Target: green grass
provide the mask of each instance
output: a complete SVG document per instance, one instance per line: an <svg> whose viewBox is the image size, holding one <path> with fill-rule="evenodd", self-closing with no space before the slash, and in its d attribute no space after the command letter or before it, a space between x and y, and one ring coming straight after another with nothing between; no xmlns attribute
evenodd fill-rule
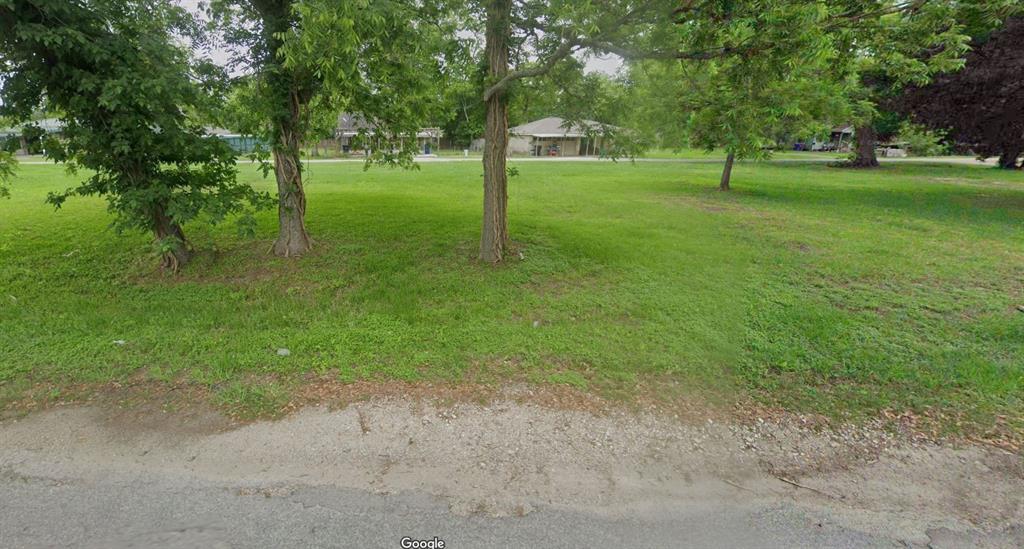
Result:
<svg viewBox="0 0 1024 549"><path fill-rule="evenodd" d="M261 214L257 240L236 237L233 227L187 227L199 254L194 263L176 277L157 273L146 235L116 235L102 200L76 199L56 213L42 202L46 193L73 183L58 166L24 165L14 183L12 200L0 201L0 395L8 401L26 394L33 384L60 387L127 379L184 380L210 387L222 404L263 408L282 402L282 391L312 373L345 381L364 379L562 383L592 391L629 396L640 385L675 385L720 402L746 401L836 416L864 417L885 409L933 410L984 427L1020 419L1024 390L1024 301L1024 176L987 168L900 164L873 171L847 171L812 163L738 164L732 193L715 192L720 166L710 163L520 162L510 190L511 233L523 255L495 268L475 262L482 192L478 163L425 163L419 171L363 170L359 163L310 164L308 229L318 242L314 253L296 262L266 255L275 230L275 214ZM270 189L251 166L242 166L242 177Z"/></svg>

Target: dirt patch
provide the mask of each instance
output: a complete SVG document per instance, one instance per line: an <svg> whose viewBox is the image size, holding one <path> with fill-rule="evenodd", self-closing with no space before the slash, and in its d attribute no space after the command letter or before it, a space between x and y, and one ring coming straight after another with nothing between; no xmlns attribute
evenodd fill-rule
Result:
<svg viewBox="0 0 1024 549"><path fill-rule="evenodd" d="M30 389L23 398L7 404L0 412L0 421L15 421L31 414L85 405L94 407L98 412L96 419L115 429L131 434L137 432L165 432L183 435L215 433L237 428L241 422L224 414L222 410L213 405L209 388L185 381L171 382L159 382L147 379L140 373L127 381L102 384L80 384L62 387L58 392L51 384L38 384Z"/></svg>
<svg viewBox="0 0 1024 549"><path fill-rule="evenodd" d="M235 429L259 420L286 418L312 406L341 411L352 405L382 399L401 399L442 409L463 405L487 406L499 402L541 407L547 410L581 412L599 416L618 414L651 414L672 420L698 424L708 421L754 426L767 422L839 434L849 426L824 416L798 413L765 406L752 399L724 400L712 394L698 393L684 383L668 375L644 375L623 387L604 387L591 382L585 389L569 383L533 383L524 374L511 381L500 373L517 369L515 356L476 364L457 382L377 380L340 381L335 376L309 374L297 379L263 375L236 384L253 390L274 389L276 400L254 409L221 397L233 387L207 386L183 380L168 382L151 380L142 370L126 382L71 385L37 384L0 410L0 421L22 418L32 413L78 405L89 405L105 411L105 418L113 424L123 424L126 429L203 434ZM917 443L982 444L1016 453L1024 452L1024 417L998 416L993 424L985 428L973 428L970 418L950 415L940 410L929 409L919 412L883 410L876 418L859 421L860 428L896 434L902 440ZM950 425L962 426L963 431L950 431ZM840 438L839 443L847 444L851 441ZM580 373L573 368L563 372Z"/></svg>

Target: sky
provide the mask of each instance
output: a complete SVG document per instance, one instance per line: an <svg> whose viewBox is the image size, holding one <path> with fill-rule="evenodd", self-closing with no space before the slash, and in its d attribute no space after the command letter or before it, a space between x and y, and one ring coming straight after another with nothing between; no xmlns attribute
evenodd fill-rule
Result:
<svg viewBox="0 0 1024 549"><path fill-rule="evenodd" d="M623 64L623 60L619 57L615 55L608 55L603 57L591 56L586 60L585 72L589 73L594 72L600 72L610 75L614 75ZM211 52L214 61L220 64L226 64L228 57L228 51L221 49L216 49ZM174 0L180 5L194 12L198 12L198 5L201 0Z"/></svg>

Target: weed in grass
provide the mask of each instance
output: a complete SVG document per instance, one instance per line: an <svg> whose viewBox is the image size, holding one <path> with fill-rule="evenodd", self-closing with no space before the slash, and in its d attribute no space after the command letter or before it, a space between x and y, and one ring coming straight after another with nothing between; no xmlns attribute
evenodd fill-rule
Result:
<svg viewBox="0 0 1024 549"><path fill-rule="evenodd" d="M237 381L229 384L224 388L216 392L215 397L216 403L226 409L231 415L243 419L275 417L282 412L289 399L288 391L280 385L272 382L247 382Z"/></svg>

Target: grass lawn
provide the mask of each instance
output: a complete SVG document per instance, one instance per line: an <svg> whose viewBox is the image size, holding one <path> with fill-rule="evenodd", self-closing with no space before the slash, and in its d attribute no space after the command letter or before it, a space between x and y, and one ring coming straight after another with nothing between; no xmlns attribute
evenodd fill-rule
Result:
<svg viewBox="0 0 1024 549"><path fill-rule="evenodd" d="M175 277L157 272L147 235L112 233L102 199L72 199L57 213L42 202L47 192L73 183L59 166L23 165L9 199L0 202L0 405L46 387L55 394L72 387L126 379L186 380L207 388L225 405L273 406L310 373L343 381L360 379L560 383L627 398L636 391L674 387L720 402L752 402L839 417L869 417L887 409L945 416L952 427L1024 429L1024 314L1016 309L1024 303L1024 174L968 166L890 165L874 171L846 171L815 163L739 164L731 193L716 192L720 165L708 163L521 162L510 186L511 232L522 255L497 268L475 262L481 202L481 167L474 162L424 164L419 171L363 170L359 163L309 165L309 230L317 241L316 252L298 261L267 256L277 215L261 214L258 239L239 238L231 226L186 228L199 252L196 261ZM244 165L241 176L269 190L254 168Z"/></svg>
<svg viewBox="0 0 1024 549"><path fill-rule="evenodd" d="M679 150L669 149L654 149L644 153L643 157L654 159L678 159L695 160L724 161L727 153L723 150L717 149L711 152L701 149L683 149ZM782 151L772 151L771 158L781 160L834 161L844 160L849 157L849 153L781 150Z"/></svg>

